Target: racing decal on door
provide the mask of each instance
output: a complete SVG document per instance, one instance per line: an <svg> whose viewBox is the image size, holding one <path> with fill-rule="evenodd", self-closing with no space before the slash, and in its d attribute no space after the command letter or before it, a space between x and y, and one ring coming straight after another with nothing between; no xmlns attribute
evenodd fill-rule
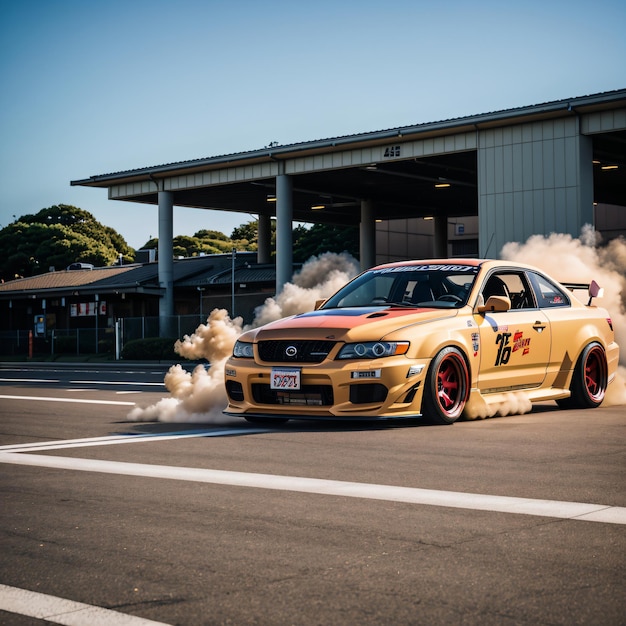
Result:
<svg viewBox="0 0 626 626"><path fill-rule="evenodd" d="M479 333L472 333L471 336L472 341L472 345L474 352L474 356L475 358L478 354L479 349L480 345L480 337Z"/></svg>
<svg viewBox="0 0 626 626"><path fill-rule="evenodd" d="M497 335L496 340L496 345L500 344L498 350L496 357L495 366L507 365L511 355L511 347L509 344L512 333L506 332Z"/></svg>
<svg viewBox="0 0 626 626"><path fill-rule="evenodd" d="M531 338L523 338L523 331L518 331L514 334L513 341L514 343L513 348L513 352L517 351L522 350L522 356L528 354L530 350L530 346Z"/></svg>
<svg viewBox="0 0 626 626"><path fill-rule="evenodd" d="M496 338L496 345L499 345L496 357L495 366L505 365L509 362L512 352L522 351L522 356L529 354L531 338L523 338L523 331L516 331L515 333L505 332L499 333ZM513 337L513 341L511 345L511 337Z"/></svg>

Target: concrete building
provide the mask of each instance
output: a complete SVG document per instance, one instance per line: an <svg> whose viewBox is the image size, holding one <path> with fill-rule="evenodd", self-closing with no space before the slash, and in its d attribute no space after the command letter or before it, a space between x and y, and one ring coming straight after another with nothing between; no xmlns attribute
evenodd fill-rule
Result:
<svg viewBox="0 0 626 626"><path fill-rule="evenodd" d="M270 219L276 219L276 292L292 277L292 225L293 221L360 225L360 261L363 269L380 262L405 258L460 256L496 257L506 241L524 241L533 234L568 233L576 237L587 223L616 236L626 232L626 89L490 113L359 134L305 142L95 176L70 182L74 185L107 188L110 199L158 205L159 216L159 284L164 291L160 301L160 315L167 316L173 313L172 225L174 205L259 214L259 263L270 260Z"/></svg>

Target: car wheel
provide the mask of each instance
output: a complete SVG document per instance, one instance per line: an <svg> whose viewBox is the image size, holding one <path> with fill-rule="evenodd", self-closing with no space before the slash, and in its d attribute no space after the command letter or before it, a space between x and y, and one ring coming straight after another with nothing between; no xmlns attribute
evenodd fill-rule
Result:
<svg viewBox="0 0 626 626"><path fill-rule="evenodd" d="M250 416L244 416L246 421L251 423L271 426L272 425L276 425L283 424L289 421L289 418L276 418L272 417Z"/></svg>
<svg viewBox="0 0 626 626"><path fill-rule="evenodd" d="M608 380L608 366L605 352L601 345L594 342L585 347L575 367L570 387L571 397L556 402L562 408L596 408L601 404L605 396Z"/></svg>
<svg viewBox="0 0 626 626"><path fill-rule="evenodd" d="M439 424L452 424L461 416L467 400L469 388L469 372L464 356L459 350L453 347L447 347L440 351L433 359L426 378L422 406L424 416L432 423Z"/></svg>

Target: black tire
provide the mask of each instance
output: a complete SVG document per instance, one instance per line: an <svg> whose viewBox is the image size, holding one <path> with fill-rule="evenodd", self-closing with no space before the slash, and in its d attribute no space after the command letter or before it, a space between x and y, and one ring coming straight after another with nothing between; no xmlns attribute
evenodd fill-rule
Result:
<svg viewBox="0 0 626 626"><path fill-rule="evenodd" d="M283 424L289 421L289 418L261 417L263 416L244 416L245 420L251 423L270 426Z"/></svg>
<svg viewBox="0 0 626 626"><path fill-rule="evenodd" d="M469 392L469 372L466 361L463 355L457 348L448 347L443 349L436 355L431 364L426 378L422 404L422 412L425 418L433 424L446 425L451 424L459 419L465 407Z"/></svg>
<svg viewBox="0 0 626 626"><path fill-rule="evenodd" d="M556 401L559 407L568 409L595 408L601 404L605 396L608 383L608 366L605 351L599 343L594 342L587 345L581 354L575 367L570 387L571 397Z"/></svg>

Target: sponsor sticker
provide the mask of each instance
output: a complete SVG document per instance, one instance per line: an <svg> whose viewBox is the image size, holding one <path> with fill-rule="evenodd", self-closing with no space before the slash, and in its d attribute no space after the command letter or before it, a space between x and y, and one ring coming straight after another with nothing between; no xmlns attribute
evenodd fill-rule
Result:
<svg viewBox="0 0 626 626"><path fill-rule="evenodd" d="M381 377L381 372L380 368L375 370L363 371L354 371L350 374L352 379L376 379Z"/></svg>
<svg viewBox="0 0 626 626"><path fill-rule="evenodd" d="M474 332L476 333L472 333L471 337L472 341L472 345L474 352L474 356L477 356L478 354L479 349L480 345L480 337L479 333Z"/></svg>

